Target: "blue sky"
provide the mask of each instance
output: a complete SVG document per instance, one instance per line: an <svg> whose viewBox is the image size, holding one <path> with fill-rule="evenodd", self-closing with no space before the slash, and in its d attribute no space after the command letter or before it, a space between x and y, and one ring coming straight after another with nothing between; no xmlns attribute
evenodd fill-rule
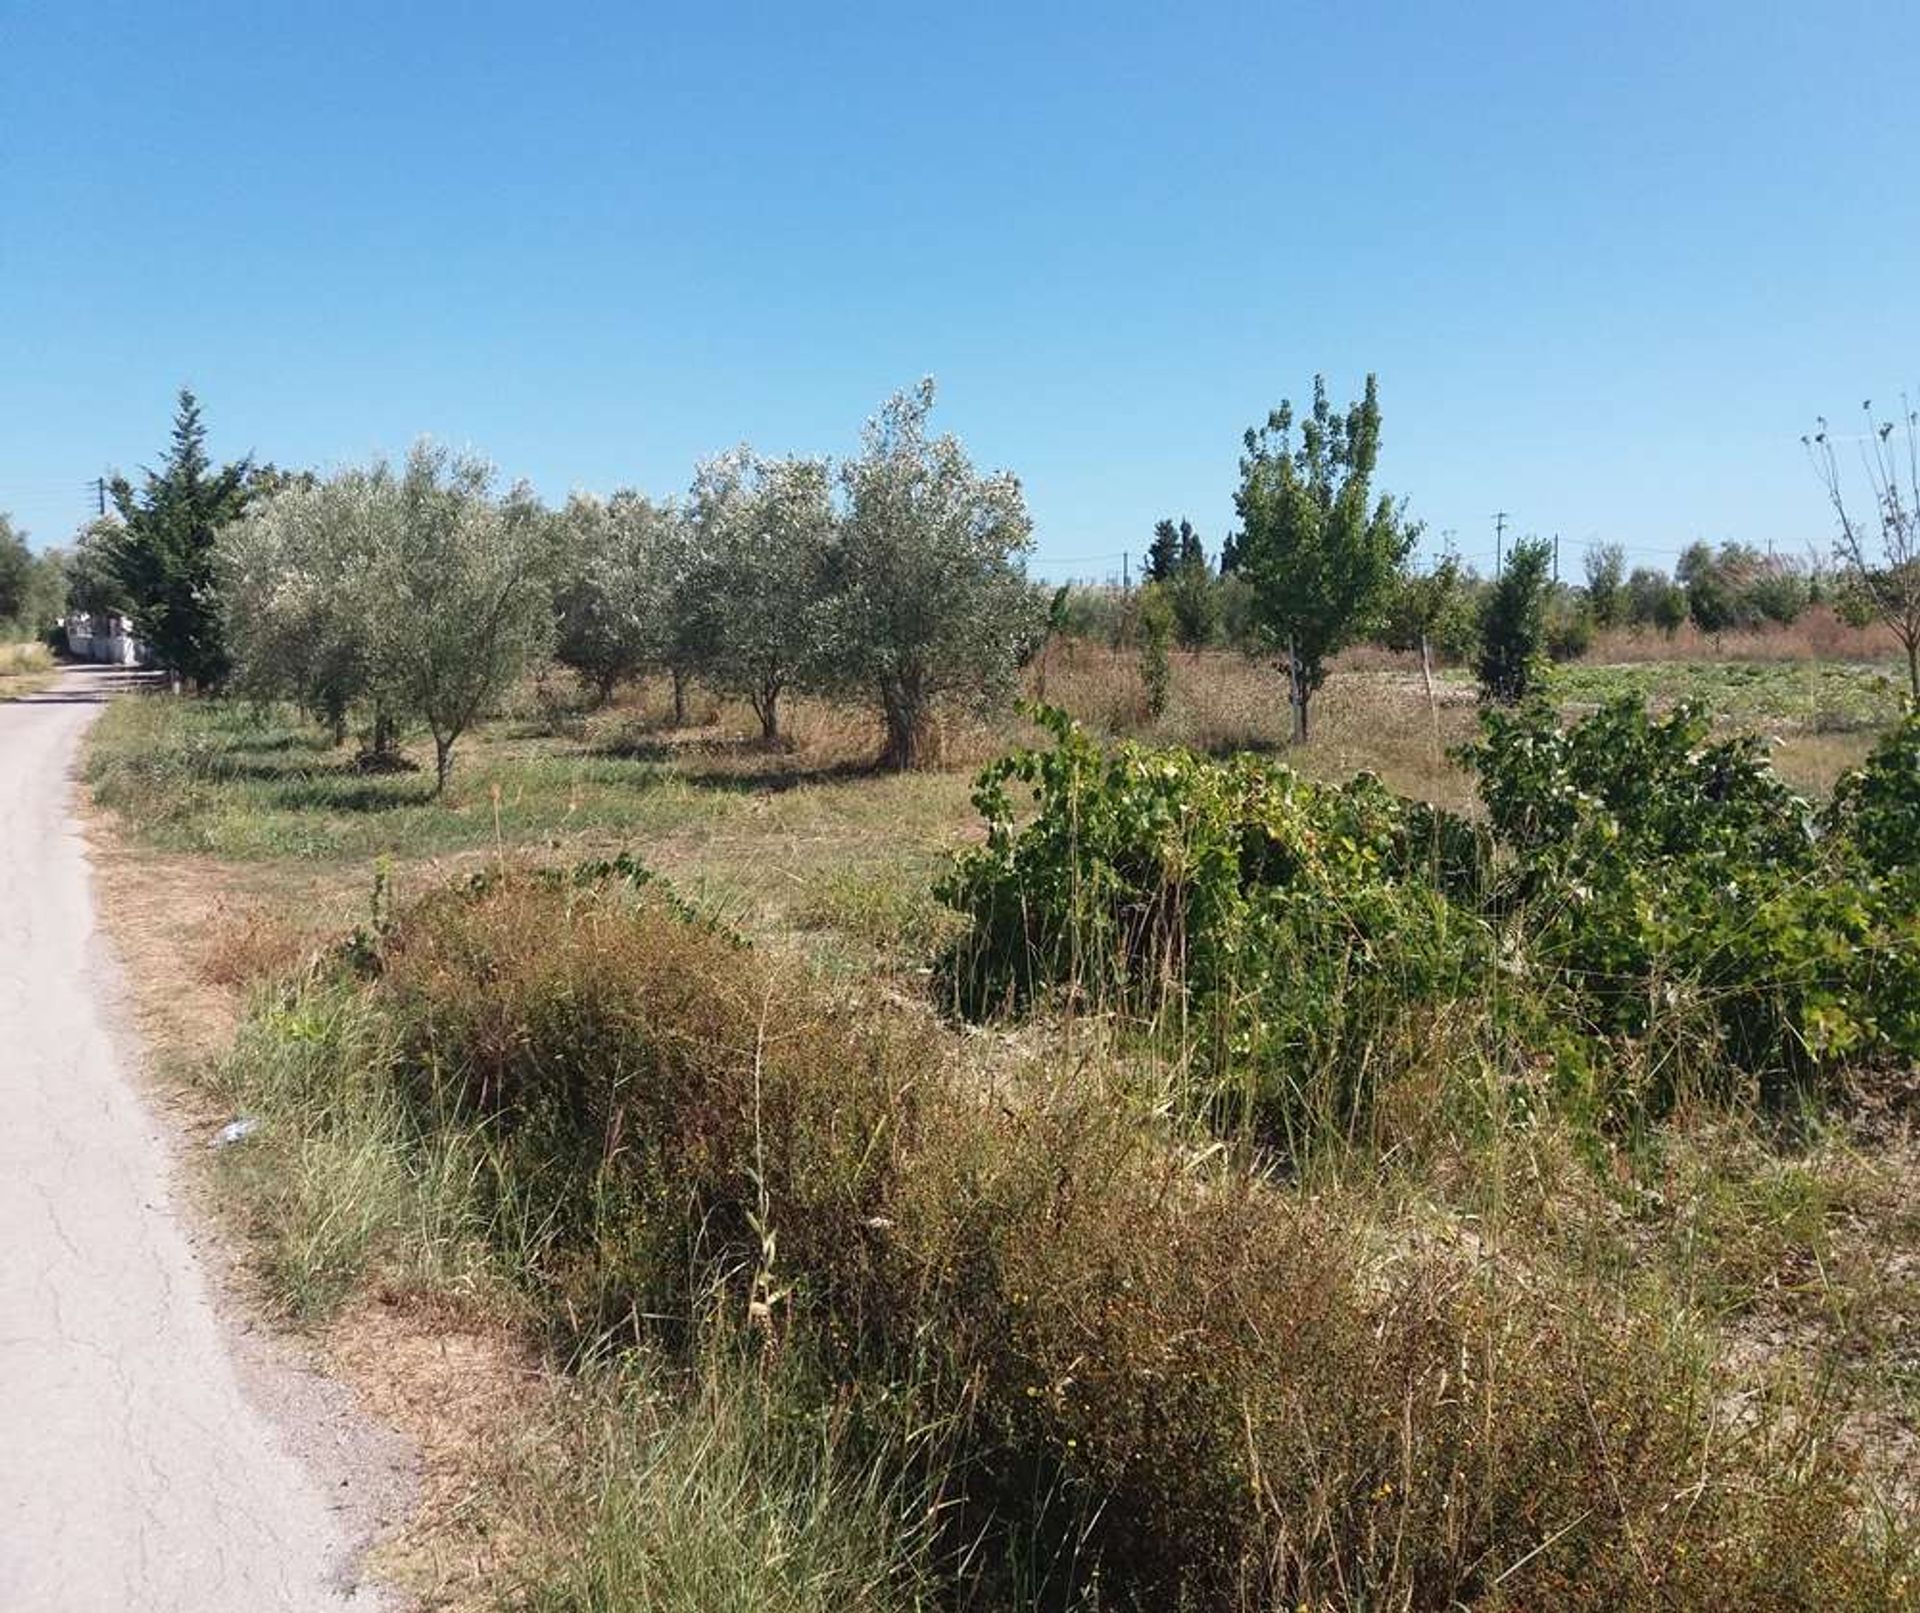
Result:
<svg viewBox="0 0 1920 1613"><path fill-rule="evenodd" d="M1493 511L1578 550L1597 535L1659 563L1695 536L1825 550L1829 528L1797 438L1812 418L1920 386L1920 185L1915 184L1920 6L1867 6L635 6L337 3L323 7L0 0L0 508L52 543L88 513L87 480L156 457L179 383L199 390L217 451L325 467L432 435L479 448L548 495L632 483L660 495L685 487L695 459L744 438L769 451L848 452L877 401L926 372L940 378L942 423L1027 485L1042 572L1100 575L1145 546L1158 515L1190 515L1213 547L1230 522L1240 432L1323 370L1340 399L1378 372L1386 424L1380 480L1471 559L1491 559Z"/></svg>

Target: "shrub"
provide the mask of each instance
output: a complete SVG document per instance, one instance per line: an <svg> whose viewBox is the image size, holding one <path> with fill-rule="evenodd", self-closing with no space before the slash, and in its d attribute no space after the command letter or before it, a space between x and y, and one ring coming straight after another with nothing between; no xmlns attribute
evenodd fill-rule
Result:
<svg viewBox="0 0 1920 1613"><path fill-rule="evenodd" d="M1165 715L1171 688L1170 646L1175 626L1174 612L1161 585L1153 584L1143 589L1140 613L1141 638L1140 655L1140 672L1151 716L1156 722Z"/></svg>
<svg viewBox="0 0 1920 1613"><path fill-rule="evenodd" d="M1480 878L1482 853L1472 829L1444 812L1394 796L1368 774L1339 789L1311 783L1282 766L1244 755L1224 763L1128 744L1104 752L1060 712L1040 712L1055 748L1015 753L984 771L974 798L987 821L986 845L959 857L939 893L971 923L942 966L957 1004L973 1013L1025 1003L1041 988L1060 983L1081 998L1179 1028L1221 1084L1209 1097L1233 1121L1257 1119L1270 1133L1295 1126L1309 1076L1322 1085L1311 1107L1349 1117L1365 1096L1350 1080L1383 1016L1451 994L1480 959L1483 928L1443 894ZM1022 830L1007 785L1030 785L1038 815Z"/></svg>
<svg viewBox="0 0 1920 1613"><path fill-rule="evenodd" d="M1547 637L1548 572L1552 547L1543 540L1517 541L1502 571L1482 599L1478 674L1484 700L1510 703L1523 699L1539 678Z"/></svg>
<svg viewBox="0 0 1920 1613"><path fill-rule="evenodd" d="M1128 745L1106 753L1055 714L1053 751L1013 755L985 771L975 798L987 821L986 844L959 857L941 892L970 924L944 963L956 1004L969 1013L1019 1006L1054 985L1174 1036L1214 1118L1289 1141L1363 1117L1409 1026L1443 1009L1472 1008L1489 1057L1548 1055L1565 1083L1590 1090L1594 1118L1615 1123L1665 1110L1687 1083L1779 1101L1845 1065L1920 1052L1910 1007L1920 939L1899 880L1850 852L1847 835L1819 835L1808 807L1775 778L1757 741L1708 742L1705 717L1687 705L1658 720L1627 698L1563 731L1544 702L1485 713L1483 739L1462 756L1477 772L1500 862L1463 821L1394 796L1369 777L1332 790L1250 757L1224 763ZM1909 842L1902 779L1913 764L1898 735L1839 800L1861 846ZM1031 785L1036 812L1021 828L1007 787Z"/></svg>

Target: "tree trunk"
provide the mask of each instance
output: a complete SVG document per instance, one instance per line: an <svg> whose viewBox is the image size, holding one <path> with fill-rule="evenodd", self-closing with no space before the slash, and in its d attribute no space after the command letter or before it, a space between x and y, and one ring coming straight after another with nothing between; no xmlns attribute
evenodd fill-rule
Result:
<svg viewBox="0 0 1920 1613"><path fill-rule="evenodd" d="M1911 697L1916 703L1920 703L1920 635L1906 637L1905 644L1908 666Z"/></svg>
<svg viewBox="0 0 1920 1613"><path fill-rule="evenodd" d="M924 758L926 735L925 715L922 702L903 688L883 685L880 695L886 729L886 743L881 765L891 770L910 771L920 765Z"/></svg>
<svg viewBox="0 0 1920 1613"><path fill-rule="evenodd" d="M394 743L394 731L392 719L383 706L375 705L371 744L372 755L383 758L391 753Z"/></svg>
<svg viewBox="0 0 1920 1613"><path fill-rule="evenodd" d="M1292 743L1303 746L1308 741L1308 694L1304 672L1297 651L1297 641L1290 638L1288 649L1289 691L1292 720Z"/></svg>
<svg viewBox="0 0 1920 1613"><path fill-rule="evenodd" d="M1431 721L1436 738L1439 732L1439 723L1437 701L1433 676L1430 641L1424 629L1420 635L1420 652L1423 683Z"/></svg>
<svg viewBox="0 0 1920 1613"><path fill-rule="evenodd" d="M686 672L681 666L674 666L671 670L673 711L672 716L673 727L679 728L686 726Z"/></svg>
<svg viewBox="0 0 1920 1613"><path fill-rule="evenodd" d="M452 737L443 738L436 734L435 741L436 783L435 792L436 797L443 794L450 774L452 749L454 741Z"/></svg>
<svg viewBox="0 0 1920 1613"><path fill-rule="evenodd" d="M779 689L764 689L753 698L751 704L762 725L762 741L769 745L776 744L780 738L778 702Z"/></svg>

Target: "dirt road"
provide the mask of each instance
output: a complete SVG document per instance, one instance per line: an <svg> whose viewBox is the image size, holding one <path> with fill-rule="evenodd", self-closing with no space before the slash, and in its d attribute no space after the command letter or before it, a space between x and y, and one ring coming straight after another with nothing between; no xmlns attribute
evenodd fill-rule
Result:
<svg viewBox="0 0 1920 1613"><path fill-rule="evenodd" d="M85 852L71 812L71 770L79 741L114 673L81 668L32 700L0 705L0 1613L238 1613L384 1606L370 1588L355 1589L355 1485L364 1483L347 1411L325 1385L225 1319L174 1178L169 1134L134 1085L113 975L95 924Z"/></svg>

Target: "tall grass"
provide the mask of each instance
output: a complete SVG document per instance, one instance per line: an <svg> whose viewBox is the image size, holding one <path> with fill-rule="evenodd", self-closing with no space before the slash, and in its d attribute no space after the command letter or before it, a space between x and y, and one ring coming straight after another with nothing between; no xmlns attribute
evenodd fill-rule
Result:
<svg viewBox="0 0 1920 1613"><path fill-rule="evenodd" d="M1550 1196L1536 1186L1561 1143L1542 1117L1474 1146L1484 1202L1510 1206L1475 1225L1428 1197L1417 1210L1363 1180L1321 1176L1311 1195L1270 1180L1256 1162L1195 1146L1141 1109L1127 1080L1041 1068L988 1093L957 1077L943 1032L909 1016L865 1014L800 971L628 890L509 875L420 903L384 935L371 979L326 974L264 1015L228 1073L272 1106L291 1182L266 1204L268 1244L290 1298L337 1292L357 1266L458 1283L502 1282L569 1358L598 1373L621 1361L678 1360L675 1395L701 1417L616 1417L572 1503L581 1544L549 1562L536 1605L575 1607L910 1605L1149 1607L1872 1607L1886 1604L1911 1542L1875 1523L1857 1471L1834 1438L1839 1408L1783 1379L1763 1402L1734 1398L1701 1319L1653 1280L1583 1263L1566 1222L1604 1219L1601 1202L1562 1171ZM343 1156L325 1144L333 1116L377 1117ZM1441 1081L1500 1080L1440 1055Z"/></svg>

